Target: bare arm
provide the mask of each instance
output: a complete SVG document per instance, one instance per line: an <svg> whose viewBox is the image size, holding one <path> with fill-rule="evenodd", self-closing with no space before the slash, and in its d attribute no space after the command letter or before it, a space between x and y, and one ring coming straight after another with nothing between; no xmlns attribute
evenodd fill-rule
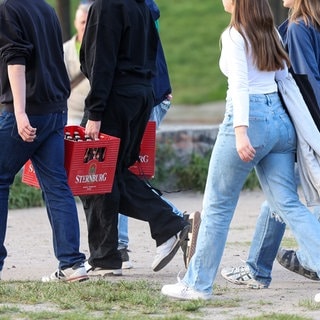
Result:
<svg viewBox="0 0 320 320"><path fill-rule="evenodd" d="M36 137L36 128L33 128L30 124L29 119L27 115L25 110L26 104L26 88L25 65L8 65L8 75L13 96L14 112L16 119L19 134L24 141L29 142L33 142Z"/></svg>

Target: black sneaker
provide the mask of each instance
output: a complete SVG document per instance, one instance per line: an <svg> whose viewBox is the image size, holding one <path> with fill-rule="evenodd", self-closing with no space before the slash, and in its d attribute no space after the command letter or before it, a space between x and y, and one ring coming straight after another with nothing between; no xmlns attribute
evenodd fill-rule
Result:
<svg viewBox="0 0 320 320"><path fill-rule="evenodd" d="M309 270L305 269L300 263L298 259L294 250L289 250L282 248L280 248L277 254L277 260L281 266L282 265L285 268L289 270L307 278L311 280L318 281L320 280L316 272Z"/></svg>
<svg viewBox="0 0 320 320"><path fill-rule="evenodd" d="M122 248L124 249L119 249L120 253L121 253L122 263L122 269L129 269L133 268L133 266L129 258L129 253L128 255L129 250L126 248Z"/></svg>

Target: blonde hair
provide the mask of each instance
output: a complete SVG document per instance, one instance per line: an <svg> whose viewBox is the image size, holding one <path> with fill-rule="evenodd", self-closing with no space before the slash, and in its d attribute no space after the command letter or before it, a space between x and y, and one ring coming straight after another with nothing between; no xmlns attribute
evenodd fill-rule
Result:
<svg viewBox="0 0 320 320"><path fill-rule="evenodd" d="M289 11L289 21L291 22L298 23L298 19L302 18L304 22L307 26L311 24L316 28L320 30L320 1L318 0L295 0L293 5L291 9Z"/></svg>
<svg viewBox="0 0 320 320"><path fill-rule="evenodd" d="M250 43L252 52L253 60L258 69L264 71L273 71L283 69L285 61L289 67L290 64L288 56L282 44L274 23L274 19L268 0L234 0L234 9L231 16L230 26L235 28L243 37L245 40L247 51L249 46L248 42Z"/></svg>

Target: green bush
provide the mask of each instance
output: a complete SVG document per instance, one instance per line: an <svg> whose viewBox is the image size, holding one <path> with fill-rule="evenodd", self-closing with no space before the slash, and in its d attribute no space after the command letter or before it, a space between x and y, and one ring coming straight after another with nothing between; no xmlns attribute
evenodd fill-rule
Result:
<svg viewBox="0 0 320 320"><path fill-rule="evenodd" d="M177 181L178 187L183 189L187 189L204 192L204 190L207 176L208 168L211 152L209 152L203 156L198 154L192 153L190 161L187 166L178 166L174 169L177 176Z"/></svg>
<svg viewBox="0 0 320 320"><path fill-rule="evenodd" d="M152 182L152 184L161 190L171 192L178 190L190 190L203 192L205 187L211 153L211 150L204 155L194 153L190 155L190 159L187 164L183 163L176 153L174 151L169 142L168 144L158 145L156 155L156 170L155 177ZM253 190L260 187L255 171L253 170L249 175L242 189Z"/></svg>
<svg viewBox="0 0 320 320"><path fill-rule="evenodd" d="M21 174L19 173L15 178L14 182L10 188L9 205L9 209L18 209L32 207L37 207L45 205L42 198L42 194L40 190L29 186L21 182Z"/></svg>

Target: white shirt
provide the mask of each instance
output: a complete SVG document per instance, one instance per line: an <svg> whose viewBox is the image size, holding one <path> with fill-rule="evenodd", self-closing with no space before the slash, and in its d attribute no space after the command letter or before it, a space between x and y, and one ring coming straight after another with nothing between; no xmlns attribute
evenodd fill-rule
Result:
<svg viewBox="0 0 320 320"><path fill-rule="evenodd" d="M277 76L275 71L262 71L257 69L253 62L250 45L247 53L244 39L240 33L234 28L228 27L222 34L221 40L222 42L222 47L219 65L222 72L228 79L228 85L227 98L231 98L233 107L233 113L234 119L233 126L249 126L249 94L265 94L275 92L277 91L277 85L275 81L275 77L282 77L287 75L287 69L276 72L285 73Z"/></svg>

